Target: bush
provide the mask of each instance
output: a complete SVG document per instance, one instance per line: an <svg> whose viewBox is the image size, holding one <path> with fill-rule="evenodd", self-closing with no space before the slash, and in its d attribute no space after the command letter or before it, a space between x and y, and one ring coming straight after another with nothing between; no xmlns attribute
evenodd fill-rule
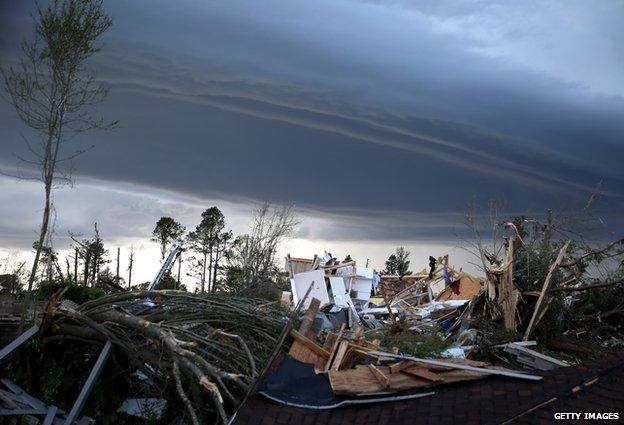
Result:
<svg viewBox="0 0 624 425"><path fill-rule="evenodd" d="M39 285L37 293L37 300L47 300L50 296L64 288L68 288L64 296L64 298L75 302L79 304L105 296L105 291L101 288L95 288L79 285L73 283L61 281L55 281L51 282L43 282Z"/></svg>

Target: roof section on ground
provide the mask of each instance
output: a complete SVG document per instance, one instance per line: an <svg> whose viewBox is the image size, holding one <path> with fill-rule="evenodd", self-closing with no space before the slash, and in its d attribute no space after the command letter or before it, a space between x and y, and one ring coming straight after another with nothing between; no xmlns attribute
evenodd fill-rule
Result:
<svg viewBox="0 0 624 425"><path fill-rule="evenodd" d="M251 396L239 409L233 424L265 425L282 424L327 425L353 424L364 425L391 424L427 424L438 425L462 423L467 424L522 423L552 423L556 412L590 412L594 413L617 412L624 420L624 355L596 361L591 361L542 373L544 379L536 383L499 377L492 377L482 380L436 387L434 395L413 400L322 410L301 409L278 405L269 401L260 395Z"/></svg>

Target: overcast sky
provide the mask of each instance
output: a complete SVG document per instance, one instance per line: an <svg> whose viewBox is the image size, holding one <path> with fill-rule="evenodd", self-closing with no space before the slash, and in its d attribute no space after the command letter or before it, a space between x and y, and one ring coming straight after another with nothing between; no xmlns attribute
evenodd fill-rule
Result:
<svg viewBox="0 0 624 425"><path fill-rule="evenodd" d="M86 134L78 143L96 146L74 163L77 186L56 192L56 231L62 248L68 231L87 233L95 220L111 246L143 246L145 280L150 277L151 257L158 252L147 240L157 218L167 213L193 228L205 207L221 206L234 232L245 232L252 203L263 200L295 204L304 220L296 239L283 249L307 257L326 249L367 258L379 267L394 245L407 245L424 267L429 252L457 246L466 204L504 198L509 214L581 205L601 181L601 224L611 232L622 233L624 197L624 25L623 1L498 2L488 1L218 1L105 1L115 25L103 38L103 50L90 62L98 77L110 87L110 96L99 109L104 117L121 121L117 131ZM3 177L0 181L0 248L21 251L31 245L40 219L42 199L40 186ZM33 5L27 1L8 0L0 3L0 58L4 66L13 62L21 39L29 35ZM0 169L10 172L18 166L15 155L26 154L20 134L28 134L6 101L0 102Z"/></svg>

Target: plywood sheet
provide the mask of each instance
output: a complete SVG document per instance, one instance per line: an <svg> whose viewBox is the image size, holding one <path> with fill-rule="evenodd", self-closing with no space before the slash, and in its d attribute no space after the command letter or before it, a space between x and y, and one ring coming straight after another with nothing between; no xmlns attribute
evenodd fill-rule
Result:
<svg viewBox="0 0 624 425"><path fill-rule="evenodd" d="M311 283L314 282L314 285L310 293L303 304L303 308L307 308L309 305L312 298L316 298L321 301L321 306L329 303L330 302L325 281L325 272L322 270L309 271L311 272L299 273L294 275L294 281L293 296L298 300L305 295Z"/></svg>

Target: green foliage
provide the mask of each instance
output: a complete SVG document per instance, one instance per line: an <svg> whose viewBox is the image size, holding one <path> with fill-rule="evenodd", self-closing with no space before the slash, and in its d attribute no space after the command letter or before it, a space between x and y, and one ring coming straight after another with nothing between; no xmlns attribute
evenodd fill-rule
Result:
<svg viewBox="0 0 624 425"><path fill-rule="evenodd" d="M226 269L225 279L221 284L221 289L235 295L256 298L262 298L271 301L276 301L280 299L282 291L289 290L290 286L289 277L288 273L281 270L277 267L270 267L263 272L255 284L250 284L249 277L252 273L249 271L242 270L240 266L231 266Z"/></svg>
<svg viewBox="0 0 624 425"><path fill-rule="evenodd" d="M84 60L99 50L94 41L112 25L112 21L105 13L102 8L101 1L85 0L75 0L59 1L55 0L45 9L39 9L39 21L36 29L37 35L46 41L46 47L42 53L43 57L55 63L62 63L66 60L66 56L71 53L76 56L74 61L79 62Z"/></svg>
<svg viewBox="0 0 624 425"><path fill-rule="evenodd" d="M0 274L0 294L16 295L23 290L23 285L19 278L18 274Z"/></svg>
<svg viewBox="0 0 624 425"><path fill-rule="evenodd" d="M179 223L170 217L163 216L158 221L153 231L151 240L159 244L160 246L162 258L164 259L169 244L173 241L180 239L183 235L186 229Z"/></svg>
<svg viewBox="0 0 624 425"><path fill-rule="evenodd" d="M397 275L402 277L411 273L409 270L410 261L408 260L410 252L405 250L404 247L397 247L394 254L390 255L388 259L385 263L386 271L385 269L384 274Z"/></svg>
<svg viewBox="0 0 624 425"><path fill-rule="evenodd" d="M49 343L44 345L39 339L33 339L24 345L21 356L12 360L7 367L7 376L28 392L40 398L45 404L57 406L62 409L68 411L74 403L76 397L87 378L99 353L100 347L67 341ZM120 365L109 361L93 390L82 413L98 419L100 423L121 423L116 415L105 412L115 412L124 397L123 391L119 389L125 387L125 370L121 373L112 372ZM117 359L123 363L123 359ZM45 367L41 368L42 363Z"/></svg>
<svg viewBox="0 0 624 425"><path fill-rule="evenodd" d="M163 276L158 285L156 289L160 290L164 290L171 289L178 290L187 291L187 287L181 283L178 288L178 283L176 278L169 273Z"/></svg>
<svg viewBox="0 0 624 425"><path fill-rule="evenodd" d="M366 338L370 340L379 339L382 347L389 349L396 347L403 354L423 358L437 358L442 357L442 353L452 345L452 339L443 339L439 334L427 335L422 335L412 331L407 330L403 330L396 332L391 328L387 328L379 331L370 333Z"/></svg>
<svg viewBox="0 0 624 425"><path fill-rule="evenodd" d="M37 299L42 300L47 300L50 296L64 288L68 288L63 298L65 298L80 304L90 300L99 298L105 295L107 293L101 288L94 288L81 285L77 285L73 283L65 281L56 281L50 282L44 281L39 284L37 295Z"/></svg>

